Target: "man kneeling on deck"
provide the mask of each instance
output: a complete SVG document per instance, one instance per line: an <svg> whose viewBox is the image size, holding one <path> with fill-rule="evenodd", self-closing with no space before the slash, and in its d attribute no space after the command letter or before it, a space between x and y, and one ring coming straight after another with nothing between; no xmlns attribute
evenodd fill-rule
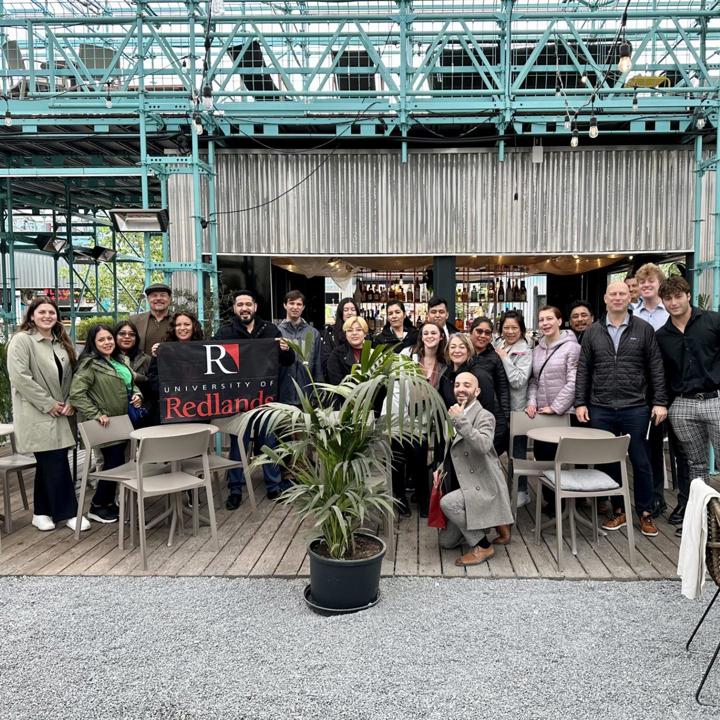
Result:
<svg viewBox="0 0 720 720"><path fill-rule="evenodd" d="M456 560L456 565L461 566L481 564L494 555L493 544L507 544L510 540L510 525L513 519L505 477L493 446L495 419L492 413L484 409L478 399L480 392L477 378L471 372L461 372L455 379L454 392L457 403L448 409L456 432L445 465L450 492L441 499L441 507L448 521L448 527L441 532L440 542L443 548L453 548L462 544L464 538L471 550ZM491 544L486 535L485 528L496 527L498 535Z"/></svg>

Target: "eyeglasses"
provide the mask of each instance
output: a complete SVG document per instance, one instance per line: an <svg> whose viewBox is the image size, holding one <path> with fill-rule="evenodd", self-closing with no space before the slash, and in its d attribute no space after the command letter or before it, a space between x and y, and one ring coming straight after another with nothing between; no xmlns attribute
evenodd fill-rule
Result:
<svg viewBox="0 0 720 720"><path fill-rule="evenodd" d="M121 337L128 337L133 338L137 335L133 332L126 332L120 331L122 332L118 332L118 336Z"/></svg>
<svg viewBox="0 0 720 720"><path fill-rule="evenodd" d="M488 329L483 329L477 328L472 331L476 334L487 336L492 336L492 330Z"/></svg>

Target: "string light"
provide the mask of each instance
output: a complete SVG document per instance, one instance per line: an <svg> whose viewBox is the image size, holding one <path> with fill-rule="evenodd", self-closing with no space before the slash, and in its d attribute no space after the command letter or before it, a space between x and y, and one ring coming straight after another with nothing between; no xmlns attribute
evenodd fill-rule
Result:
<svg viewBox="0 0 720 720"><path fill-rule="evenodd" d="M113 105L112 96L111 98L110 91L110 82L106 82L106 89L105 106L107 109L111 109Z"/></svg>
<svg viewBox="0 0 720 720"><path fill-rule="evenodd" d="M637 113L639 105L637 96L634 91L633 95L632 104L632 111Z"/></svg>
<svg viewBox="0 0 720 720"><path fill-rule="evenodd" d="M564 127L566 130L570 130L571 126L571 121L569 115L566 115L566 117L564 121Z"/></svg>
<svg viewBox="0 0 720 720"><path fill-rule="evenodd" d="M6 127L11 127L13 124L13 119L10 111L9 108L7 108L4 115L4 123Z"/></svg>
<svg viewBox="0 0 720 720"><path fill-rule="evenodd" d="M562 90L560 81L556 79L555 92L555 96L558 97L561 95Z"/></svg>
<svg viewBox="0 0 720 720"><path fill-rule="evenodd" d="M194 112L192 117L193 123L193 127L197 135L202 135L204 128L202 123L202 119L200 114L196 112L195 114Z"/></svg>
<svg viewBox="0 0 720 720"><path fill-rule="evenodd" d="M630 71L632 64L631 54L632 52L632 46L628 41L624 40L620 43L619 50L619 55L618 68L620 72L624 74Z"/></svg>
<svg viewBox="0 0 720 720"><path fill-rule="evenodd" d="M699 112L696 119L695 124L696 128L699 130L703 130L705 127L706 123L706 119L703 113Z"/></svg>
<svg viewBox="0 0 720 720"><path fill-rule="evenodd" d="M590 117L589 137L593 139L597 138L599 134L598 124L597 123L597 119L595 115Z"/></svg>
<svg viewBox="0 0 720 720"><path fill-rule="evenodd" d="M579 134L576 126L574 126L572 131L572 135L570 143L571 148L577 148L579 144Z"/></svg>

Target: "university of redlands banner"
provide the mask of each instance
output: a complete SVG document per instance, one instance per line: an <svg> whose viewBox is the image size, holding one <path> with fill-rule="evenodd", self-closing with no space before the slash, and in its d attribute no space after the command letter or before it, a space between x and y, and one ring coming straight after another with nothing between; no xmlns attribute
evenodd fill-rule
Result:
<svg viewBox="0 0 720 720"><path fill-rule="evenodd" d="M275 339L254 339L219 342L206 341L161 343L157 350L159 381L159 410L162 423L205 421L218 417L229 417L275 400L278 386L278 345Z"/></svg>

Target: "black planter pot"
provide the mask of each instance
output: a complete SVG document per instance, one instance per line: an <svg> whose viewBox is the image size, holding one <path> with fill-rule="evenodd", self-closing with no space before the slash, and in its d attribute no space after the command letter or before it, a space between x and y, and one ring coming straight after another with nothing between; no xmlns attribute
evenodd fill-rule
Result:
<svg viewBox="0 0 720 720"><path fill-rule="evenodd" d="M316 538L308 543L308 553L310 560L310 584L306 590L306 601L312 609L325 614L346 613L365 609L374 605L378 601L381 564L386 551L386 546L382 539L370 534L357 533L357 536L366 536L381 545L381 550L372 557L354 560L333 559L318 554L314 549L318 542L322 542L322 538Z"/></svg>

